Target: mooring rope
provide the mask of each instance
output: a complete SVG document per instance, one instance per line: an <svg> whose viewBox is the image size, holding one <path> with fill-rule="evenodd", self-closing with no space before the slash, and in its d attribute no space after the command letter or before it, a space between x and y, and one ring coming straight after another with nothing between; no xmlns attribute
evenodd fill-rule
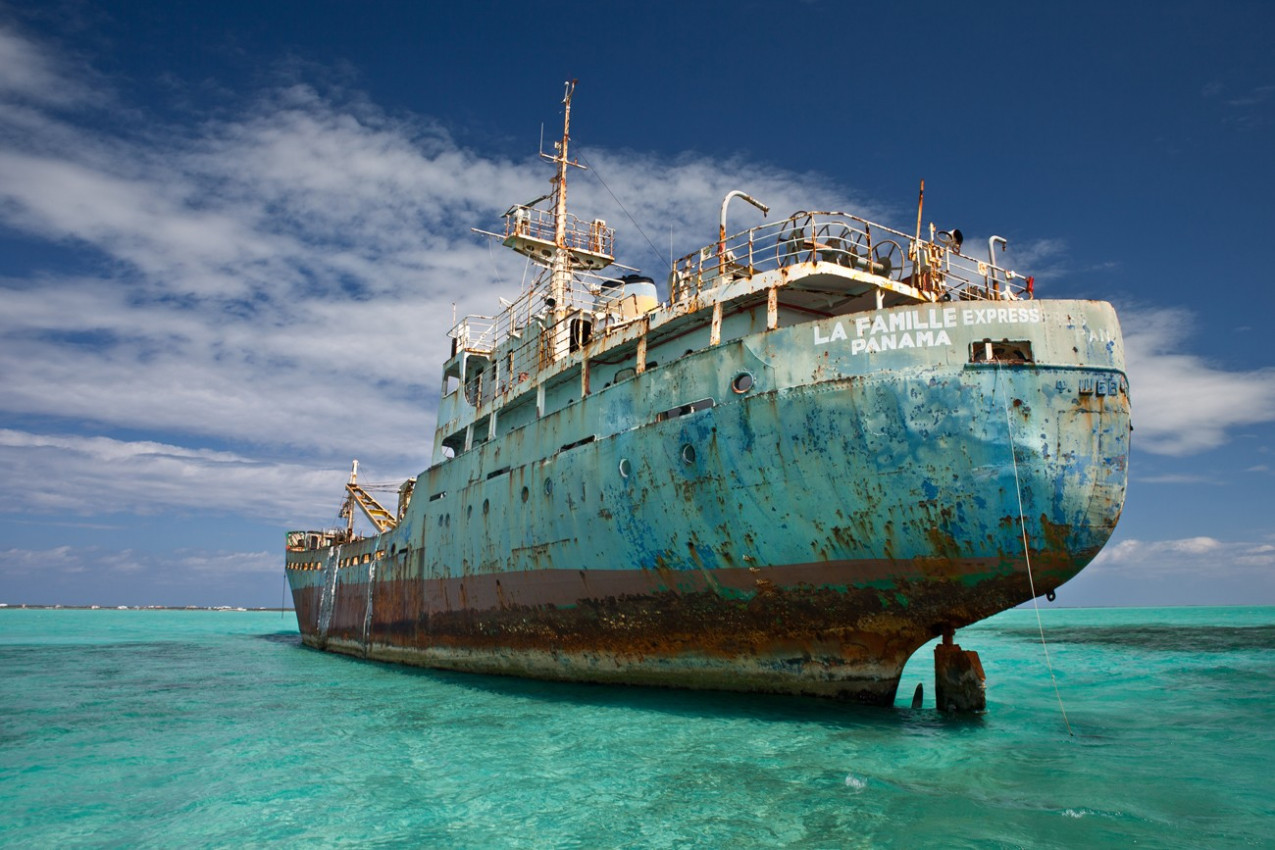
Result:
<svg viewBox="0 0 1275 850"><path fill-rule="evenodd" d="M1052 666L1034 585L1024 512L1010 409L1008 389L1001 380L1001 363L997 361L997 383L1001 385L1010 448L1014 474L1022 543L1033 607L1037 621L1039 634L1045 661L1058 703L1061 715L1069 735L1074 738L1074 733L1070 725L1055 675Z"/></svg>

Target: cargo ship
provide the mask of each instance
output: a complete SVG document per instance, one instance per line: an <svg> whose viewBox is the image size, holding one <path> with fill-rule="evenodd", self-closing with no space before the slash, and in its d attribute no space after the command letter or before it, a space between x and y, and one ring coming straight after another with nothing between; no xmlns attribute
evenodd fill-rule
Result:
<svg viewBox="0 0 1275 850"><path fill-rule="evenodd" d="M923 182L914 232L902 232L844 212L801 212L769 222L769 207L741 190L725 195L715 239L673 263L664 286L614 261L614 232L603 220L580 220L566 210L573 83L566 88L562 137L544 157L555 169L547 196L509 209L495 238L540 269L533 282L495 314L456 321L443 367L431 464L420 475L397 486L397 501L358 481L356 461L344 494L345 527L286 532L286 571L304 644L362 658L453 670L557 680L810 695L890 705L909 656L936 636L935 680L939 708L979 711L986 705L978 654L953 642L957 629L1055 590L1092 560L1113 532L1124 503L1131 429L1122 337L1115 311L1107 302L1035 298L1034 279L997 264L1005 239L990 237L985 258L966 248L961 231L922 230ZM764 223L731 234L726 219L733 203L759 209ZM359 515L375 532L355 530Z"/></svg>

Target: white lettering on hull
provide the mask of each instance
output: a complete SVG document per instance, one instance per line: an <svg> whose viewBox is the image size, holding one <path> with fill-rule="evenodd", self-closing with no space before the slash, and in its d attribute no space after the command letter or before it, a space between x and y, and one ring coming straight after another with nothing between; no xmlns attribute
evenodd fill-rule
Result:
<svg viewBox="0 0 1275 850"><path fill-rule="evenodd" d="M997 307L979 308L931 307L853 318L853 339L846 330L849 319L835 321L830 329L813 326L814 345L820 345L850 339L851 353L855 354L914 348L926 348L952 345L947 329L997 323L1020 323L1035 324L1041 322L1041 310L1037 307Z"/></svg>

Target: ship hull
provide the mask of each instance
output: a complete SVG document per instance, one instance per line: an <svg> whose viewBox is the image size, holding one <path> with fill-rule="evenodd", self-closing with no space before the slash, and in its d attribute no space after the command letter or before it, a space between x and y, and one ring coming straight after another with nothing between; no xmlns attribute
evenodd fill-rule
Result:
<svg viewBox="0 0 1275 850"><path fill-rule="evenodd" d="M394 532L316 552L289 553L289 575L304 642L311 646L361 657L447 669L548 679L817 695L877 704L892 703L906 659L927 640L1056 589L1088 564L1112 534L1123 504L1129 441L1129 406L1117 325L1108 305L1053 301L1053 306L1013 309L1009 321L967 328L958 323L922 350L872 352L870 326L848 334L831 322L759 334L645 377L650 393L748 367L760 386L739 399L720 393L714 406L570 445L566 422L586 422L590 403L603 419L625 405L623 392L603 393L505 444L503 457L475 452L422 475L417 488L430 493ZM972 363L971 346L981 338L1029 340L1036 346L1030 364ZM521 447L561 441L563 451L496 468Z"/></svg>
<svg viewBox="0 0 1275 850"><path fill-rule="evenodd" d="M579 573L537 573L511 580L383 581L342 583L338 592L345 602L326 634L310 633L303 636L306 645L363 658L442 669L553 680L811 695L884 705L893 701L903 667L912 653L961 611L961 618L981 619L980 612L1001 610L1031 596L1025 575L1008 575L967 586L898 577L898 569L886 564L853 562L763 570L783 582L800 573L807 581L733 599L722 595L721 585L745 586L769 580L747 570L724 570L714 577L718 586L669 591L643 571L606 571L606 581L595 581L594 596L579 598ZM384 609L429 596L468 598L471 608L428 616L365 619L368 596ZM541 595L553 583L576 597L574 605L500 606L500 596L525 590ZM852 588L868 573L889 574L889 599L875 588ZM311 606L320 605L321 588L309 591ZM1002 564L977 565L978 572L996 572Z"/></svg>

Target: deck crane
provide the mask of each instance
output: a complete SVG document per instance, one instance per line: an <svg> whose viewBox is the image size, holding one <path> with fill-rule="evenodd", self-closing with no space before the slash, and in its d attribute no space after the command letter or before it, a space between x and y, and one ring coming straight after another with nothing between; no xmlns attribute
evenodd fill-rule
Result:
<svg viewBox="0 0 1275 850"><path fill-rule="evenodd" d="M350 479L346 485L347 496L340 509L339 516L347 520L347 534L353 537L354 508L356 504L380 534L397 526L398 518L379 503L364 487L357 484L358 462L356 458L353 462Z"/></svg>

